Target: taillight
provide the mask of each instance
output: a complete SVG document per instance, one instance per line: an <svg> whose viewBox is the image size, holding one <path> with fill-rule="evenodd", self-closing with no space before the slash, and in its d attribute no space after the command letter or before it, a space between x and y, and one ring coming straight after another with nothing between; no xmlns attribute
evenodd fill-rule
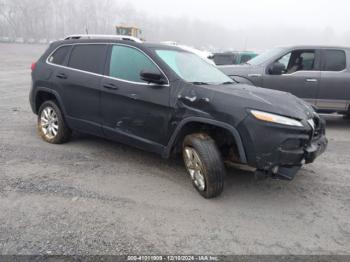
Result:
<svg viewBox="0 0 350 262"><path fill-rule="evenodd" d="M31 65L31 71L34 71L36 66L36 62L33 62Z"/></svg>

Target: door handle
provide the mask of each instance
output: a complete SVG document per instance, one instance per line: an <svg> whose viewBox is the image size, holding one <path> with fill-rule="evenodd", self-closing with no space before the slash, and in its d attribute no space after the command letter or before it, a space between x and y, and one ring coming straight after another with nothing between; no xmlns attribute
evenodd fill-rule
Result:
<svg viewBox="0 0 350 262"><path fill-rule="evenodd" d="M316 82L319 80L312 78L308 79L305 80L308 82Z"/></svg>
<svg viewBox="0 0 350 262"><path fill-rule="evenodd" d="M105 88L115 90L119 89L117 86L111 83L107 83L102 86Z"/></svg>
<svg viewBox="0 0 350 262"><path fill-rule="evenodd" d="M66 74L62 73L59 73L55 76L58 78L63 79L67 79L68 78Z"/></svg>

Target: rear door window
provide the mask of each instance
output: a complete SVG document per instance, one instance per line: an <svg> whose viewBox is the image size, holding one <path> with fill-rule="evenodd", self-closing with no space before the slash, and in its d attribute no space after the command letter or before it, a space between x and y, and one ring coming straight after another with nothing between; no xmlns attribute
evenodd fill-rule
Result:
<svg viewBox="0 0 350 262"><path fill-rule="evenodd" d="M138 50L134 48L125 46L114 45L112 48L110 61L109 72L109 76L114 77L119 79L133 82L144 83L145 81L140 78L140 72L143 71L156 72L160 72L158 68L145 54Z"/></svg>
<svg viewBox="0 0 350 262"><path fill-rule="evenodd" d="M68 66L72 68L82 70L88 72L102 74L105 62L105 58L106 54L107 46L103 44L80 44L74 46L70 56Z"/></svg>
<svg viewBox="0 0 350 262"><path fill-rule="evenodd" d="M66 46L63 46L59 47L53 54L52 53L48 59L48 62L59 65L63 65L71 47L70 45Z"/></svg>
<svg viewBox="0 0 350 262"><path fill-rule="evenodd" d="M342 50L324 50L323 53L324 62L323 65L323 71L341 71L345 69L346 67L346 56L344 51Z"/></svg>

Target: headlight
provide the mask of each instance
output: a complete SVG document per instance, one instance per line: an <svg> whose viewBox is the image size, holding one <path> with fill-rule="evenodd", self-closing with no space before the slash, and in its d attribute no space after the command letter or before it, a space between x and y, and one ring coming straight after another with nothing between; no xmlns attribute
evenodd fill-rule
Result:
<svg viewBox="0 0 350 262"><path fill-rule="evenodd" d="M303 125L301 122L294 119L278 115L260 111L254 110L250 110L250 111L255 118L263 121L280 124L284 125L293 126L303 127Z"/></svg>

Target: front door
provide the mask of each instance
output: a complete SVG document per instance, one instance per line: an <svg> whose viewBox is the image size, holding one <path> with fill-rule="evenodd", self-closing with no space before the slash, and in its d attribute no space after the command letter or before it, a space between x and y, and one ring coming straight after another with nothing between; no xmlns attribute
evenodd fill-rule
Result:
<svg viewBox="0 0 350 262"><path fill-rule="evenodd" d="M268 67L266 70L263 81L263 86L267 88L288 92L307 101L313 105L316 105L317 95L320 81L319 60L319 50L296 50L289 52L275 61L284 65L285 69L281 75L273 75L269 73Z"/></svg>
<svg viewBox="0 0 350 262"><path fill-rule="evenodd" d="M135 47L115 44L110 47L108 63L106 73L107 77L103 78L101 90L101 113L103 120L103 129L107 137L139 147L145 148L150 151L159 152L166 143L171 111L169 105L170 86L168 80L166 84L160 85L147 83L140 78L140 71L145 71L160 72L159 67L143 52Z"/></svg>

